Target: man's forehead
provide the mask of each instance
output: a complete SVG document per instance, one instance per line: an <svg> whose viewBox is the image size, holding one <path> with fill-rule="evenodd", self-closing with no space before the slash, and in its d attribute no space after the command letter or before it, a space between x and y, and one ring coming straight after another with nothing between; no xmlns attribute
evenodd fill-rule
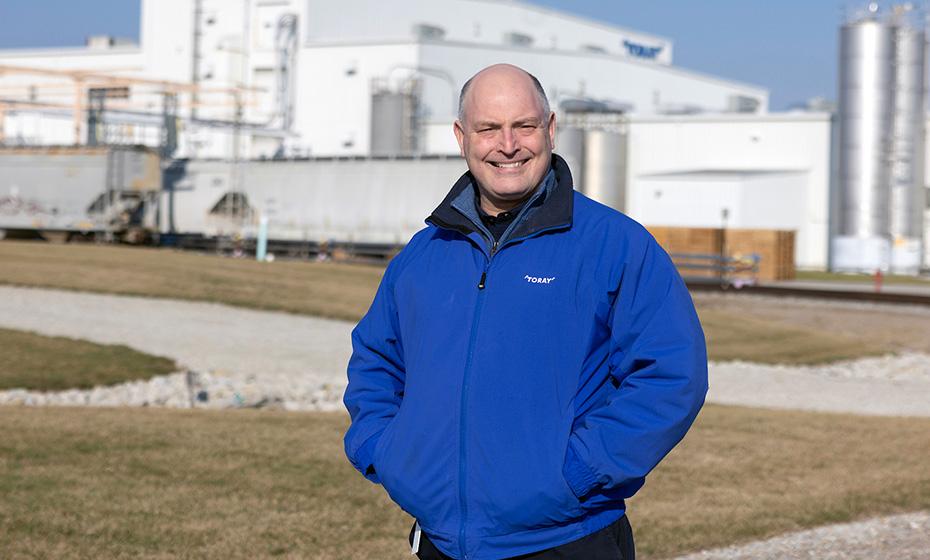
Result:
<svg viewBox="0 0 930 560"><path fill-rule="evenodd" d="M498 118L505 117L509 119L522 118L531 118L538 119L543 109L531 80L524 73L524 79L519 79L515 76L477 76L469 91L465 102L470 120L480 120L488 118ZM485 77L489 79L477 80Z"/></svg>

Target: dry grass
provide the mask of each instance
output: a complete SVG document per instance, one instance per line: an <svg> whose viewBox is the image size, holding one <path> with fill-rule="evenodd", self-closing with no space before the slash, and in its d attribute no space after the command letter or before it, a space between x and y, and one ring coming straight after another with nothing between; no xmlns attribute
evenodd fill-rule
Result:
<svg viewBox="0 0 930 560"><path fill-rule="evenodd" d="M697 306L702 325L705 331L710 360L742 360L760 363L807 364L816 364L890 353L895 349L891 346L879 343L868 337L859 338L837 334L830 328L816 329L774 322L771 318L761 318L739 314L733 311L726 311L703 305L699 299Z"/></svg>
<svg viewBox="0 0 930 560"><path fill-rule="evenodd" d="M717 346L724 344L728 337L714 338L729 331L733 333L730 339L734 345L751 347L760 337L753 330L766 334L781 331L793 331L799 334L794 340L802 342L805 337L815 340L834 340L838 355L845 355L844 349L853 343L854 356L907 351L930 353L930 309L903 305L873 305L850 302L794 301L788 299L738 295L698 293L694 295L696 305L708 332L712 353L717 352ZM791 345L780 348L786 360L790 361ZM758 326L741 333L743 323Z"/></svg>
<svg viewBox="0 0 930 560"><path fill-rule="evenodd" d="M163 375L176 371L176 364L171 360L142 353L121 345L102 345L59 337L49 337L31 333L0 328L0 390L18 388L47 391L75 388L88 388Z"/></svg>
<svg viewBox="0 0 930 560"><path fill-rule="evenodd" d="M631 501L631 515L643 556L664 557L679 553L755 540L794 530L893 513L930 508L930 419L882 418L713 406L707 406L682 444L671 453L651 477L644 490Z"/></svg>
<svg viewBox="0 0 930 560"><path fill-rule="evenodd" d="M816 281L870 284L874 283L874 277L872 274L858 273L836 273L817 271L796 271L796 279L803 281ZM901 275L888 274L883 276L882 282L886 284L909 285L916 285L930 288L930 278Z"/></svg>
<svg viewBox="0 0 930 560"><path fill-rule="evenodd" d="M4 435L0 442L0 544L6 558L226 558L409 559L405 538L411 520L390 503L383 492L353 471L342 455L341 436L348 420L343 414L295 414L261 411L216 412L167 410L0 409ZM708 406L691 433L650 478L645 489L631 503L631 516L642 558L654 558L767 536L793 529L887 513L930 507L930 420L874 418Z"/></svg>
<svg viewBox="0 0 930 560"><path fill-rule="evenodd" d="M4 284L106 293L206 301L260 309L281 311L356 321L367 309L383 272L382 267L298 261L279 261L268 263L165 249L86 245L55 245L38 242L2 241L0 247L0 283Z"/></svg>
<svg viewBox="0 0 930 560"><path fill-rule="evenodd" d="M216 302L239 306L351 320L358 320L367 309L383 271L378 267L332 263L284 262L265 263L169 250L87 245L52 245L40 243L0 241L0 284L7 284ZM765 316L748 314L745 308L724 309L701 303L699 298L698 306L709 342L710 357L716 360L738 359L771 363L817 363L843 358L852 358L891 351L896 346L872 341L874 337L834 334L830 328L806 327L802 324L774 324Z"/></svg>

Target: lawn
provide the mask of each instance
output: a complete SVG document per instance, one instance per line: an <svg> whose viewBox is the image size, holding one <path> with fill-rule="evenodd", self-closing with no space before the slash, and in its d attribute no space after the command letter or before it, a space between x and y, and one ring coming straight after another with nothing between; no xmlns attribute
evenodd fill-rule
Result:
<svg viewBox="0 0 930 560"><path fill-rule="evenodd" d="M16 285L216 302L245 307L357 321L367 310L383 271L380 267L354 264L283 261L267 263L164 249L85 245L55 245L33 242L0 241L0 284ZM815 363L892 352L893 345L874 342L870 338L829 334L828 330L781 324L753 314L750 308L735 312L702 305L699 299L698 307L709 343L710 358L716 360L742 360L769 363Z"/></svg>
<svg viewBox="0 0 930 560"><path fill-rule="evenodd" d="M291 261L260 263L250 259L238 259L167 249L74 244L56 245L39 242L1 241L0 246L0 284L53 288L69 290L214 302L265 310L272 310L356 321L367 309L383 272L383 268L375 266Z"/></svg>
<svg viewBox="0 0 930 560"><path fill-rule="evenodd" d="M6 558L226 558L409 559L405 536L411 522L380 490L352 470L342 455L341 439L348 417L332 413L297 414L267 411L196 411L141 409L0 408L0 423L5 429L0 445L0 544ZM876 418L707 406L688 437L653 474L642 492L629 503L641 558L664 558L680 553L759 538L825 523L930 507L930 420Z"/></svg>
<svg viewBox="0 0 930 560"><path fill-rule="evenodd" d="M78 388L83 389L164 375L177 371L177 365L171 360L142 353L121 345L104 345L58 337L51 337L25 332L0 328L0 390L19 388L42 391L48 391Z"/></svg>
<svg viewBox="0 0 930 560"><path fill-rule="evenodd" d="M820 271L796 271L796 279L800 281L848 282L851 283L863 283L872 284L875 280L874 275L862 273L836 273ZM882 276L882 283L887 284L916 285L930 287L930 278L926 277L919 277L903 275L887 274Z"/></svg>

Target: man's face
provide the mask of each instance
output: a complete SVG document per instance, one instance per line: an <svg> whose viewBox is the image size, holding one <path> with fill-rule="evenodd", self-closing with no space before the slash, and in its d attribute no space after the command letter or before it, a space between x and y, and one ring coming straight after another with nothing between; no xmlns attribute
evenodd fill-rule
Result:
<svg viewBox="0 0 930 560"><path fill-rule="evenodd" d="M555 125L555 113L546 115L529 76L515 69L496 69L492 68L476 76L466 96L464 122L456 121L454 129L461 151L470 171L477 181L483 209L491 212L509 210L528 196L542 180L549 168L554 141Z"/></svg>

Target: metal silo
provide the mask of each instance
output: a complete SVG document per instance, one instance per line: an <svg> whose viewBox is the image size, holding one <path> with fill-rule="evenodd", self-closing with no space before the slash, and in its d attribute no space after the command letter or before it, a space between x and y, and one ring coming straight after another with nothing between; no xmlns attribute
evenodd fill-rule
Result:
<svg viewBox="0 0 930 560"><path fill-rule="evenodd" d="M891 170L890 160L893 125L895 28L877 18L873 10L872 14L842 26L840 33L839 103L838 114L839 136L839 172L838 176L839 214L837 218L837 234L833 241L833 269L844 271L869 271L888 268L890 263L889 206Z"/></svg>
<svg viewBox="0 0 930 560"><path fill-rule="evenodd" d="M596 129L586 131L585 136L584 165L584 181L581 191L587 196L618 211L625 211L626 134L616 131Z"/></svg>
<svg viewBox="0 0 930 560"><path fill-rule="evenodd" d="M418 113L419 85L416 80L409 80L400 91L389 88L385 84L375 83L372 90L370 153L375 156L392 156L411 155L417 152L419 130Z"/></svg>
<svg viewBox="0 0 930 560"><path fill-rule="evenodd" d="M574 188L579 191L583 191L584 179L584 147L585 131L581 128L574 126L558 126L557 129L555 147L554 151L566 161L570 170L571 170Z"/></svg>
<svg viewBox="0 0 930 560"><path fill-rule="evenodd" d="M898 7L895 34L895 74L894 121L891 159L890 218L889 230L892 242L891 267L894 272L906 274L915 274L919 272L922 254L921 241L923 232L924 188L924 128L925 60L926 37L922 30L911 25L905 18L906 6Z"/></svg>

